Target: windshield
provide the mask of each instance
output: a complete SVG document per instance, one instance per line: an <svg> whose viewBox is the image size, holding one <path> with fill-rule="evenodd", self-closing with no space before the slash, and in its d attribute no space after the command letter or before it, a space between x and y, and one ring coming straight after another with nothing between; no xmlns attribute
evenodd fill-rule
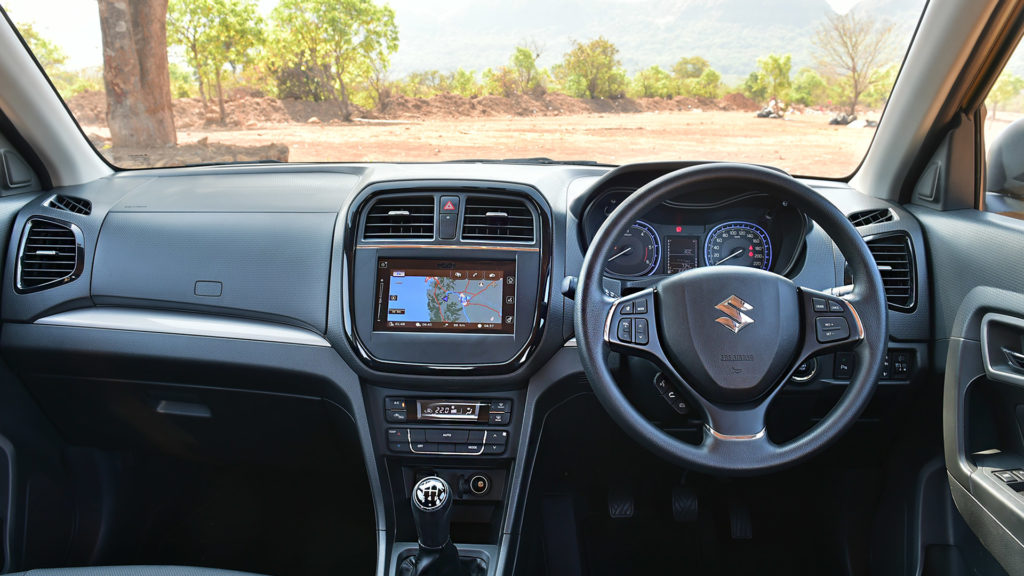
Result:
<svg viewBox="0 0 1024 576"><path fill-rule="evenodd" d="M255 161L327 162L332 161L408 162L483 159L545 158L613 164L662 160L726 160L774 165L796 174L842 178L855 170L869 146L925 0L575 0L562 3L539 0L452 0L435 4L425 0L2 0L2 5L97 150L115 167L136 168Z"/></svg>

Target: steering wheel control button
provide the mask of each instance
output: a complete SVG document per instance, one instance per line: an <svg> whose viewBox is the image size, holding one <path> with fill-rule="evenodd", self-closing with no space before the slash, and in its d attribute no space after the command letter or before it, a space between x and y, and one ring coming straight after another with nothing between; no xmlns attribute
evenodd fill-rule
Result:
<svg viewBox="0 0 1024 576"><path fill-rule="evenodd" d="M853 370L854 356L852 352L842 351L835 354L834 367L833 375L836 379L849 380L853 374Z"/></svg>
<svg viewBox="0 0 1024 576"><path fill-rule="evenodd" d="M620 314L625 315L629 315L634 314L634 303L630 302L626 302L621 306L620 310Z"/></svg>
<svg viewBox="0 0 1024 576"><path fill-rule="evenodd" d="M663 373L659 372L654 376L653 382L659 394L663 396L670 388L666 378Z"/></svg>
<svg viewBox="0 0 1024 576"><path fill-rule="evenodd" d="M828 311L832 313L844 313L844 308L842 304L838 302L833 300L828 300Z"/></svg>
<svg viewBox="0 0 1024 576"><path fill-rule="evenodd" d="M634 302L634 310L636 314L647 314L648 310L648 305L646 299L639 299Z"/></svg>
<svg viewBox="0 0 1024 576"><path fill-rule="evenodd" d="M815 374L817 370L817 360L814 358L809 358L800 363L795 370L791 377L794 382L803 383L809 381Z"/></svg>
<svg viewBox="0 0 1024 576"><path fill-rule="evenodd" d="M818 342L823 344L845 340L850 337L850 330L849 325L845 318L839 317L820 317L815 319L816 325L816 334Z"/></svg>
<svg viewBox="0 0 1024 576"><path fill-rule="evenodd" d="M828 306L824 298L812 298L813 310L817 313L824 313L828 311Z"/></svg>
<svg viewBox="0 0 1024 576"><path fill-rule="evenodd" d="M687 414L689 411L689 407L676 390L668 390L663 396L663 397L673 410L680 414Z"/></svg>
<svg viewBox="0 0 1024 576"><path fill-rule="evenodd" d="M633 319L629 318L621 318L618 322L617 337L622 342L629 343L633 343Z"/></svg>
<svg viewBox="0 0 1024 576"><path fill-rule="evenodd" d="M635 344L642 345L647 345L649 341L648 322L646 318L636 318L634 321L633 340Z"/></svg>

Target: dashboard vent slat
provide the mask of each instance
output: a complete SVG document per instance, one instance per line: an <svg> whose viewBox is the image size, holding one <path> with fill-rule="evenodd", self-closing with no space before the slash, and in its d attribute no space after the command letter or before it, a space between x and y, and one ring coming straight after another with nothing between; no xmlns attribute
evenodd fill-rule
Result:
<svg viewBox="0 0 1024 576"><path fill-rule="evenodd" d="M854 227L861 227L873 224L894 221L894 215L890 209L885 208L883 209L875 209L856 212L849 214L848 218Z"/></svg>
<svg viewBox="0 0 1024 576"><path fill-rule="evenodd" d="M501 199L485 197L470 197L466 199L462 228L462 240L505 242L534 242L535 222L533 213L524 201L519 199Z"/></svg>
<svg viewBox="0 0 1024 576"><path fill-rule="evenodd" d="M868 239L866 243L878 267L883 283L886 295L890 308L901 310L908 310L914 307L916 291L916 276L913 258L913 252L910 239L906 234L898 233Z"/></svg>
<svg viewBox="0 0 1024 576"><path fill-rule="evenodd" d="M376 201L370 208L364 222L363 239L434 239L434 199L431 195L416 196L385 197Z"/></svg>
<svg viewBox="0 0 1024 576"><path fill-rule="evenodd" d="M76 214L85 215L91 214L92 205L90 201L80 198L58 194L54 196L47 202L47 206L60 210L68 211Z"/></svg>
<svg viewBox="0 0 1024 576"><path fill-rule="evenodd" d="M84 262L81 232L71 224L65 224L39 218L32 218L27 221L23 234L18 256L16 281L18 290L22 292L41 290L72 281L80 276Z"/></svg>

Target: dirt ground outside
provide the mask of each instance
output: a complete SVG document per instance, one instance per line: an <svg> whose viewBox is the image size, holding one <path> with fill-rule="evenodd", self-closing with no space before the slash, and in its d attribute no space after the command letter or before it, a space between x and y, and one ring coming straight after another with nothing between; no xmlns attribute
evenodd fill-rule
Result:
<svg viewBox="0 0 1024 576"><path fill-rule="evenodd" d="M221 128L197 127L178 131L179 144L260 146L272 143L288 146L287 159L292 162L407 162L491 158L549 157L558 160L591 160L611 164L661 160L709 160L751 162L773 165L799 175L841 177L849 175L858 165L873 136L874 129L828 125L825 114L792 115L784 120L755 118L750 112L704 111L675 111L622 114L594 114L548 117L434 119L380 122L267 124L248 128ZM82 127L102 147L109 133L104 125ZM151 158L135 158L141 164L160 165L159 153L151 153Z"/></svg>

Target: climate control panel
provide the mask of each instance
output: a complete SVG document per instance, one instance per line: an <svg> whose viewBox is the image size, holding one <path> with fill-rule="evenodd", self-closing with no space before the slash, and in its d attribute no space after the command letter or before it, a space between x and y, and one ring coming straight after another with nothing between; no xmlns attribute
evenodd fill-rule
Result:
<svg viewBox="0 0 1024 576"><path fill-rule="evenodd" d="M509 433L507 429L495 428L509 426L512 416L512 400L497 398L488 399L464 398L459 399L387 397L384 406L386 423L394 426L387 428L387 445L390 452L404 454L475 456L496 456L504 454L508 443ZM404 424L414 424L414 426L400 426Z"/></svg>

